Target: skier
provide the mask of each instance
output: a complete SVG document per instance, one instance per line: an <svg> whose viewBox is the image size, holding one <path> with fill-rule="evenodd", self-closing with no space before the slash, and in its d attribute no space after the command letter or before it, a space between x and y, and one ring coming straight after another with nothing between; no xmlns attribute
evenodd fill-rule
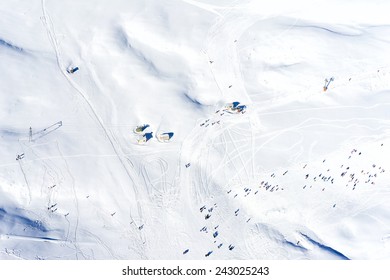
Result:
<svg viewBox="0 0 390 280"><path fill-rule="evenodd" d="M205 257L207 257L211 255L213 251L209 251L206 255L205 253Z"/></svg>

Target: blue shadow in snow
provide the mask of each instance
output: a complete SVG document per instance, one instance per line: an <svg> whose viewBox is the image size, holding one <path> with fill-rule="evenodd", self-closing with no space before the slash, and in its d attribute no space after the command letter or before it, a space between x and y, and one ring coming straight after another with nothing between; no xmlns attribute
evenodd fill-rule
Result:
<svg viewBox="0 0 390 280"><path fill-rule="evenodd" d="M2 47L15 51L19 53L25 53L25 50L22 48L12 44L13 43L8 42L1 38L0 39L0 47Z"/></svg>
<svg viewBox="0 0 390 280"><path fill-rule="evenodd" d="M343 260L350 260L350 259L340 252L330 247L316 241L311 238L305 234L301 233L299 233L303 236L310 242L315 245L319 247L319 248L324 250L330 253L339 257Z"/></svg>
<svg viewBox="0 0 390 280"><path fill-rule="evenodd" d="M317 29L331 33L339 36L354 37L360 36L360 34L352 34L344 33L336 31L333 30L325 27L312 25L297 25L293 27L296 28L310 28Z"/></svg>
<svg viewBox="0 0 390 280"><path fill-rule="evenodd" d="M32 220L26 217L17 214L13 214L9 213L5 210L2 208L0 208L0 224L3 223L10 225L16 224L21 225L23 225L31 228L31 229L46 233L48 231L44 225L40 221L36 220Z"/></svg>
<svg viewBox="0 0 390 280"><path fill-rule="evenodd" d="M284 240L284 243L298 250L303 251L307 251L307 249L299 245L298 245L286 240Z"/></svg>

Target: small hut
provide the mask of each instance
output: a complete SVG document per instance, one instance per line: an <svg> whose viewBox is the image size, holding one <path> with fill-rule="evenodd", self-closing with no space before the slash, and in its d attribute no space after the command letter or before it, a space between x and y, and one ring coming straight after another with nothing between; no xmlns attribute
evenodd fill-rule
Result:
<svg viewBox="0 0 390 280"><path fill-rule="evenodd" d="M170 142L174 134L173 132L168 132L164 133L161 133L157 135L158 142L159 141L165 143L166 143Z"/></svg>
<svg viewBox="0 0 390 280"><path fill-rule="evenodd" d="M138 144L144 144L149 141L149 140L153 138L153 132L148 132L150 133L144 133L146 134L142 135L142 137L138 139Z"/></svg>

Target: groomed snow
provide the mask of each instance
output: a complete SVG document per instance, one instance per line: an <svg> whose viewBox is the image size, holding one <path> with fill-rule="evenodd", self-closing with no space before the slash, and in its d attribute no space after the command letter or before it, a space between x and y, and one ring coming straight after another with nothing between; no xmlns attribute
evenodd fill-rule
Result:
<svg viewBox="0 0 390 280"><path fill-rule="evenodd" d="M63 1L44 0L40 1L0 1L0 187L0 259L390 259L390 122L390 17L390 2L378 0L368 1L308 1L212 0ZM136 143L140 136L132 131L142 124L150 124L145 133L175 132L169 143L160 143L155 136L141 146ZM235 101L247 106L243 113L231 114L223 110L225 105ZM324 79L334 79L323 92ZM66 69L78 66L79 70L70 75Z"/></svg>

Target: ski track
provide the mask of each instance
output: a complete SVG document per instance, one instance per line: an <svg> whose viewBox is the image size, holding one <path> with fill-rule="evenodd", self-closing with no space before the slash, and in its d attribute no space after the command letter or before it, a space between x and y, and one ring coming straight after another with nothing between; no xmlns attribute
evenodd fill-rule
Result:
<svg viewBox="0 0 390 280"><path fill-rule="evenodd" d="M96 240L99 245L108 252L112 259L118 260L119 259L111 248L101 240L98 236L87 230L81 230L82 233L91 237L95 240Z"/></svg>
<svg viewBox="0 0 390 280"><path fill-rule="evenodd" d="M227 129L227 132L231 140L231 142L234 146L234 148L240 160L244 170L246 174L246 178L250 178L251 177L248 172L246 168L246 164L243 159L241 155L242 154L238 148L236 144L236 142L233 138L231 134L229 129ZM248 159L248 161L250 160L252 159Z"/></svg>
<svg viewBox="0 0 390 280"><path fill-rule="evenodd" d="M18 160L19 165L25 181L28 192L28 197L29 197L28 201L28 205L30 205L32 200L32 198L31 189L27 179L25 171L23 169L21 161L22 160Z"/></svg>
<svg viewBox="0 0 390 280"><path fill-rule="evenodd" d="M263 103L261 107L253 106L246 116L232 116L221 118L221 125L207 128L199 126L198 121L182 143L172 186L168 187L167 177L170 163L152 152L140 163L138 175L131 160L132 153L125 154L122 146L115 133L105 123L84 89L66 74L54 25L46 7L46 1L42 0L43 23L56 56L57 65L61 73L83 101L86 111L98 125L112 148L114 154L102 155L91 154L63 155L58 142L56 143L59 156L40 157L33 151L33 146L29 147L36 158L32 160L23 160L24 163L42 162L45 170L41 187L41 194L44 185L46 173L54 180L61 181L60 176L53 167L43 161L59 159L64 162L70 179L76 213L73 239L77 260L80 253L85 259L94 258L94 251L90 256L81 250L78 241L78 231L93 238L114 260L119 258L111 248L96 235L85 229L79 229L79 205L75 180L66 159L82 157L113 157L117 158L131 182L137 205L136 223L129 207L129 218L134 226L122 226L139 238L132 249L143 258L147 258L148 244L144 230L138 230L138 226L152 220L152 216L149 209L143 207L141 203L155 202L158 207L172 207L178 199L196 210L198 204L209 200L214 195L209 188L218 173L230 163L235 171L235 175L230 178L227 186L238 177L239 184L243 187L242 172L249 181L255 180L255 156L266 146L287 132L295 132L301 135L300 139L287 148L291 150L301 147L303 142L301 130L321 126L347 129L353 127L368 129L378 131L390 128L388 120L376 118L358 118L328 119L316 117L309 118L289 127L258 135L254 132L258 125L260 116L284 114L335 109L339 110L350 109L374 110L381 106L387 107L390 103L384 103L367 106L331 106L319 108L308 108L280 111L270 111L299 98L308 99L322 90L314 87L306 88L299 91L282 94ZM251 14L245 15L241 12L257 1L249 0L244 2L236 0L231 7L222 7L199 2L194 0L180 0L183 2L218 16L215 22L209 29L202 52L209 61L214 60L213 64L208 64L214 80L223 98L228 99L236 99L250 106L253 102L245 87L245 83L240 63L240 52L249 47L238 49L236 42L249 28L260 21L270 19L271 15ZM251 229L251 237L240 244L247 249L233 253L243 258L259 258L259 254L254 254L253 244L262 246L261 256L276 258L281 255L286 256L288 251L280 249L283 253L272 251L273 246L269 236L265 236L261 227L257 224L255 229ZM345 216L353 216L382 203L370 204L372 199L379 192L371 192L364 204L346 209ZM370 79L372 90L385 82L381 71L373 74L369 71L347 77ZM91 87L102 93L106 92L91 64L87 62L87 71ZM214 149L221 148L224 152L222 160L210 173L205 173L212 166L210 159ZM32 200L31 190L21 162L4 164L0 167L19 165L29 192L29 205ZM235 218L232 214L228 216L219 212L215 213L222 225L230 225ZM337 83L333 83L331 89L344 87L351 84L346 77L337 77ZM112 118L114 123L118 120L114 102L108 95L104 95L109 101L113 110ZM359 124L355 121L365 121L382 123L376 129L371 126ZM299 20L294 23L268 40L272 40L291 30ZM149 166L159 170L159 178L152 178L148 171ZM295 166L299 163L299 159L303 152L302 148L292 156ZM347 193L347 187L334 193L333 197L338 199ZM71 226L69 219L65 216L68 226L65 243L68 244ZM318 220L324 220L330 216L330 212L323 212L318 216ZM54 191L50 191L48 196L49 206L54 200ZM248 123L251 129L236 128L241 123ZM235 139L231 133L235 133L245 139ZM252 155L244 160L243 155L248 152ZM385 66L379 69L389 72L389 68ZM256 146L256 141L265 139L260 145ZM183 167L188 162L192 164L188 169ZM219 117L212 116L209 123ZM122 188L123 195L127 193L126 189ZM169 232L164 223L164 232ZM197 215L191 213L196 219ZM230 90L229 85L234 85Z"/></svg>
<svg viewBox="0 0 390 280"><path fill-rule="evenodd" d="M247 93L244 85L240 68L237 50L233 40L239 38L243 32L259 20L257 15L249 18L250 19L237 16L233 10L243 3L237 3L237 5L231 8L224 10L221 17L218 18L213 26L209 29L204 49L203 51L210 60L216 61L217 64L227 60L230 63L221 64L221 69L213 69L216 67L209 65L214 79L223 96L228 96L223 89L227 88L229 84L233 84L235 92L239 92L240 100L241 101L252 103ZM203 146L207 144L207 136L203 135L202 142L193 143L190 150L193 151L192 155L196 154L201 155L204 149ZM198 197L203 198L200 194L199 190L194 190ZM197 166L200 166L201 159L199 159L195 161ZM202 188L205 193L206 188L203 181L201 180L203 186ZM219 45L227 41L228 43L221 48ZM226 82L226 77L230 77L232 80ZM229 25L233 18L234 19L233 26ZM242 164L246 168L241 156L240 156ZM195 137L187 137L186 140ZM236 146L235 146L236 150L240 155ZM197 131L200 131L198 126ZM188 182L190 187L191 182Z"/></svg>
<svg viewBox="0 0 390 280"><path fill-rule="evenodd" d="M181 1L199 8L206 11L213 13L219 16L221 16L223 15L216 11L216 9L220 8L220 7L203 3L197 1L191 0L181 0Z"/></svg>
<svg viewBox="0 0 390 280"><path fill-rule="evenodd" d="M45 0L42 0L42 6L44 17L44 22L46 26L49 37L50 38L57 57L57 63L60 71L73 88L78 92L88 106L88 107L93 114L94 118L98 123L104 132L106 137L109 141L115 153L122 164L124 168L133 183L132 177L129 173L126 166L123 162L121 157L118 152L113 140L110 136L107 129L103 123L96 110L92 104L87 97L75 82L68 77L64 69L63 65L59 51L58 46L52 26L52 29L47 22L47 18L51 18L47 14L45 6Z"/></svg>
<svg viewBox="0 0 390 280"><path fill-rule="evenodd" d="M71 180L71 187L73 195L73 200L75 205L76 213L76 220L74 232L74 241L76 252L76 259L78 259L78 251L85 258L83 259L87 259L84 254L80 249L80 247L78 243L78 239L79 217L80 213L79 209L79 205L76 187L75 184L75 179L70 170L68 163L65 158L63 158L68 174ZM63 156L63 154L57 141L57 148L60 155Z"/></svg>
<svg viewBox="0 0 390 280"><path fill-rule="evenodd" d="M166 199L167 193L169 190L167 187L168 182L167 181L168 163L163 159L159 157L154 157L150 159L146 159L146 164L143 160L142 167L142 175L145 181L145 185L149 185L154 194L150 195L151 199L157 203L157 206L166 208L167 207L172 207L173 203L177 199L175 193L169 196L169 201L165 201ZM153 180L150 177L146 165L154 163L152 162L157 162L160 168L160 177ZM156 187L156 185L161 185L161 187ZM161 201L157 200L160 199Z"/></svg>
<svg viewBox="0 0 390 280"><path fill-rule="evenodd" d="M57 62L60 71L65 78L69 83L79 94L85 102L90 111L97 122L102 129L105 135L118 159L120 163L123 167L132 184L133 189L136 196L135 201L137 204L138 211L138 215L140 219L145 219L143 209L140 202L140 195L144 196L138 190L137 186L142 186L137 180L137 176L131 173L126 165L126 161L122 158L122 154L118 152L122 150L120 148L116 147L115 143L116 139L113 139L108 132L108 130L99 116L96 110L83 91L67 74L64 67L59 50L58 43L56 39L55 31L50 18L46 10L45 0L42 0L43 19L48 35L53 47L56 54ZM123 192L125 194L127 193L124 189ZM48 19L50 20L50 24L48 23Z"/></svg>
<svg viewBox="0 0 390 280"><path fill-rule="evenodd" d="M60 149L58 141L52 143L54 143L58 152L59 156L58 158L62 160L67 168L67 172L71 181L72 190L74 198L73 199L75 205L76 213L76 223L74 231L73 241L71 242L73 245L76 253L76 257L78 260L78 251L84 256L80 250L77 243L77 235L79 220L79 211L77 195L75 187L75 180L70 170L67 162ZM56 183L57 187L55 190L50 189L48 195L48 207L56 200L52 197L58 192L58 188L61 188L62 182L64 180L60 179L65 177L60 168L61 175L60 176L53 166L55 166L55 162L51 162L51 165L41 160L40 161L45 169L45 170L49 169L49 175L52 179ZM66 236L66 240L69 240L69 236L71 223L67 217L65 217L68 223L68 228ZM34 154L39 159L39 155L34 151L34 145L28 147L33 155ZM48 143L42 143L38 146L50 144ZM52 176L50 172L54 173ZM50 159L47 160L51 161Z"/></svg>
<svg viewBox="0 0 390 280"><path fill-rule="evenodd" d="M349 125L341 126L326 124L317 123L309 125L303 125L306 123L314 120L325 121L324 119L313 118L309 118L294 126L289 128L279 130L269 133L256 137L256 139L264 137L270 135L271 137L269 138L254 150L254 153L257 154L263 147L282 135L287 132L294 132L304 128L317 127L322 125L330 127L341 128L348 128L356 126L354 123ZM221 169L226 166L227 162L226 164L218 167L212 172L215 173ZM230 158L230 161L234 161L239 155ZM251 149L241 149L241 153L243 152L247 152ZM240 140L235 140L231 139L231 141L237 143L242 141ZM354 121L357 119L361 120L361 118L355 118L346 121ZM372 127L364 126L358 126L360 127L369 129ZM384 126L377 129L380 130L384 128L388 128L388 126ZM237 169L237 172L241 173L242 169ZM338 122L338 120L334 120L333 122ZM245 142L248 140L241 140ZM343 123L346 120L342 120ZM376 118L372 120L377 120Z"/></svg>

